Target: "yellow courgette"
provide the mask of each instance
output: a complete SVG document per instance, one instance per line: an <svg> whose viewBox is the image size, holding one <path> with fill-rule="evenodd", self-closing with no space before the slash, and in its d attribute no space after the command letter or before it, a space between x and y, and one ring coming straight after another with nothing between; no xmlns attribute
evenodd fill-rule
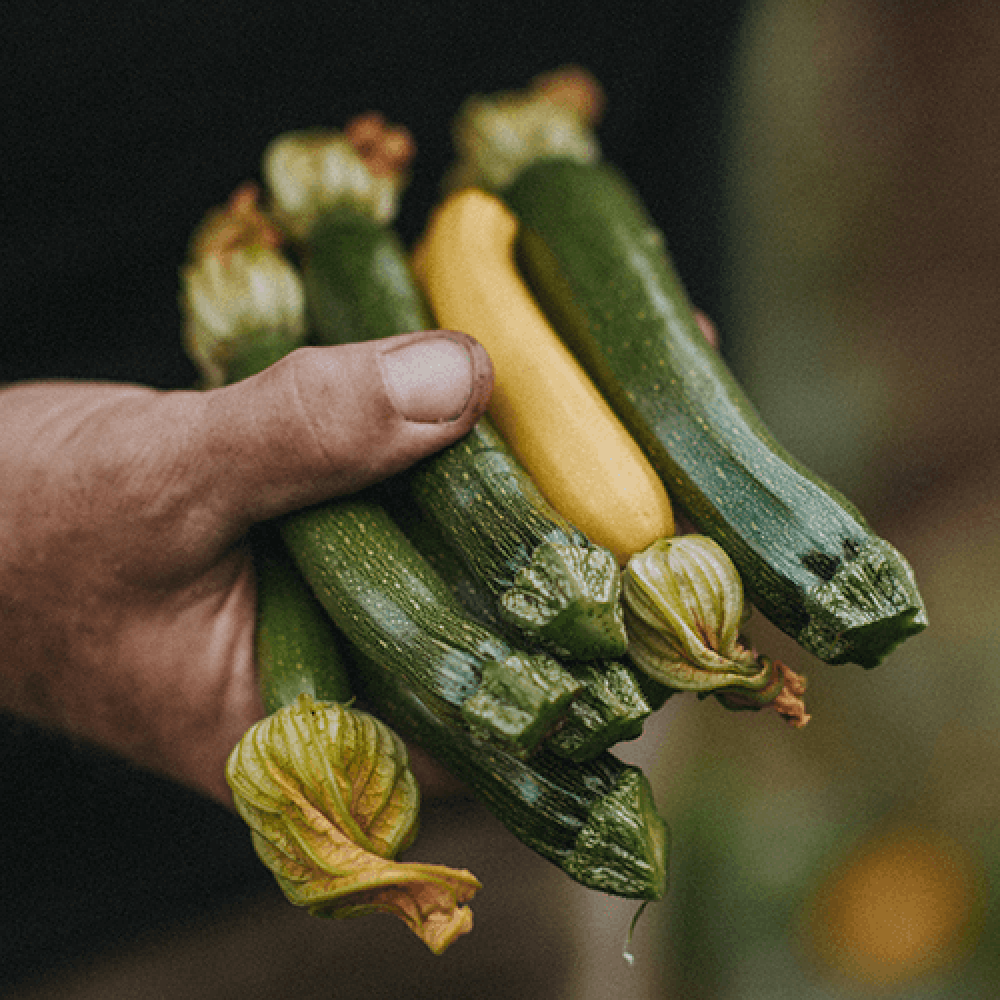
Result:
<svg viewBox="0 0 1000 1000"><path fill-rule="evenodd" d="M451 194L434 212L416 254L415 266L439 325L468 333L485 346L493 362L496 382L489 415L551 505L595 543L610 549L621 564L659 538L673 535L674 523L670 501L658 475L539 310L515 267L513 251L518 223L499 200L479 190L468 189Z"/></svg>

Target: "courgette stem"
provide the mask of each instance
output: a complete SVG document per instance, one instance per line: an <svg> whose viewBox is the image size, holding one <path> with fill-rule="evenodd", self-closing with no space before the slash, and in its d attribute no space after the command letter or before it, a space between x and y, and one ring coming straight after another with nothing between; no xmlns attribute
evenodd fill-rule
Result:
<svg viewBox="0 0 1000 1000"><path fill-rule="evenodd" d="M669 830L657 812L648 781L639 769L625 764L608 752L583 764L570 764L544 749L526 761L479 739L475 735L448 724L396 675L387 674L356 650L349 650L353 678L367 701L406 738L424 749L473 790L476 795L517 838L586 887L627 898L657 900L667 892Z"/></svg>

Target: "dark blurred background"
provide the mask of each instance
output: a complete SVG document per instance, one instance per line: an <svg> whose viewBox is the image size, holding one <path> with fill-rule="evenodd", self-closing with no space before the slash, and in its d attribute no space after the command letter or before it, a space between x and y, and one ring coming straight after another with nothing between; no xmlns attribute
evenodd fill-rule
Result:
<svg viewBox="0 0 1000 1000"><path fill-rule="evenodd" d="M322 923L289 908L253 854L244 825L217 806L89 748L0 717L0 992L27 998L429 996L830 1000L871 994L919 1000L995 996L999 924L989 887L1000 862L996 667L1000 654L997 490L1000 171L1000 7L976 0L887 5L862 0L587 4L212 3L81 5L10 0L3 9L1 200L5 244L0 271L0 381L55 377L111 378L170 388L191 385L195 372L180 348L176 275L193 225L257 169L265 144L278 133L378 109L413 130L420 151L398 225L408 243L418 235L450 158L449 122L465 95L524 85L535 74L573 61L591 69L607 88L609 108L600 136L606 156L632 179L662 229L694 301L719 321L724 351L780 440L855 500L916 567L933 625L874 672L814 663L759 621L752 636L809 677L812 724L793 734L771 716L726 713L713 702L673 700L641 740L621 752L648 770L675 840L671 897L639 920L630 967L621 956L633 907L586 892L526 851L473 802L429 803L415 857L471 868L483 881L473 934L435 960L393 920Z"/></svg>

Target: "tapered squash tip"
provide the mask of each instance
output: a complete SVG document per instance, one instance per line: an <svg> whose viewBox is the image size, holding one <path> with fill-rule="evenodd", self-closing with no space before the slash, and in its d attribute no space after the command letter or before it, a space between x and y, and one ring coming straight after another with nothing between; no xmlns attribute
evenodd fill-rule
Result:
<svg viewBox="0 0 1000 1000"><path fill-rule="evenodd" d="M642 733L645 721L654 710L643 691L637 672L619 659L572 664L573 673L585 683L584 691L571 705L562 726L547 740L547 746L560 757L577 762L590 761L617 743L638 738Z"/></svg>
<svg viewBox="0 0 1000 1000"><path fill-rule="evenodd" d="M587 887L626 898L660 900L667 891L670 838L668 826L656 810L648 780L638 768L628 767L623 772L612 791L601 799L590 812L588 821L577 837L572 856L562 867L575 879Z"/></svg>
<svg viewBox="0 0 1000 1000"><path fill-rule="evenodd" d="M926 628L928 620L925 606L917 588L913 572L906 560L891 544L880 538L872 538L857 554L843 562L829 580L813 589L806 598L811 621L796 638L805 649L829 663L856 663L867 668L875 667L901 642Z"/></svg>

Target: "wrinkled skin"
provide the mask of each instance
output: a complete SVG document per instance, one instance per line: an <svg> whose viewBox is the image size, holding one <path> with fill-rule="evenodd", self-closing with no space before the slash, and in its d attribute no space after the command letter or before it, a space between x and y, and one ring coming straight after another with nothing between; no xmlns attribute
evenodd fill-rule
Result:
<svg viewBox="0 0 1000 1000"><path fill-rule="evenodd" d="M257 690L253 652L255 581L244 535L252 524L377 482L463 435L484 410L492 389L492 369L484 350L463 335L425 332L372 344L301 350L242 384L204 392L159 391L127 385L85 382L27 383L0 390L0 644L0 707L107 748L227 804L232 804L224 773L226 757L246 729L265 714ZM420 764L420 774L433 792L436 772ZM423 346L422 354L391 353L401 346Z"/></svg>

